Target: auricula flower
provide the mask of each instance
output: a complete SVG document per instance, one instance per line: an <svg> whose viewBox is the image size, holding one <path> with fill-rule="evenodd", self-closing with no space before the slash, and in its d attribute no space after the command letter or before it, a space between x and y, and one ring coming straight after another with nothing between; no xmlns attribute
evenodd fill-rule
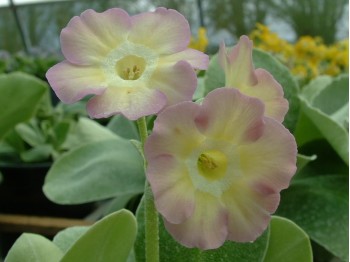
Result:
<svg viewBox="0 0 350 262"><path fill-rule="evenodd" d="M253 44L251 40L246 36L242 36L236 46L229 52L227 51L224 43L220 44L219 55L219 62L225 72L225 86L239 89L243 94L261 99L265 105L266 115L275 119L280 122L282 122L288 110L288 101L283 98L284 93L282 88L280 85L269 72L263 69L254 69L252 58Z"/></svg>
<svg viewBox="0 0 350 262"><path fill-rule="evenodd" d="M60 39L62 52L66 60L52 67L47 73L47 78L58 97L65 103L73 103L88 95L96 95L87 103L87 109L90 116L96 118L108 117L112 115L121 113L132 121L144 116L157 113L165 107L182 101L191 100L197 83L196 74L193 68L206 70L208 62L208 56L196 50L187 48L190 41L190 29L187 20L177 11L158 7L154 12L148 12L130 16L123 9L113 8L99 14L93 10L87 10L79 16L73 17L66 27L62 30Z"/></svg>
<svg viewBox="0 0 350 262"><path fill-rule="evenodd" d="M254 241L266 228L270 220L270 214L275 211L279 203L281 190L287 188L296 170L296 157L297 151L295 139L283 125L274 119L264 116L264 105L259 99L246 96L235 88L218 88L208 94L201 104L185 102L169 107L159 114L155 122L154 128L145 145L145 154L148 165L146 174L154 194L156 207L163 217L166 229L177 241L188 247L197 247L203 249L211 249L218 248L227 240L242 242Z"/></svg>

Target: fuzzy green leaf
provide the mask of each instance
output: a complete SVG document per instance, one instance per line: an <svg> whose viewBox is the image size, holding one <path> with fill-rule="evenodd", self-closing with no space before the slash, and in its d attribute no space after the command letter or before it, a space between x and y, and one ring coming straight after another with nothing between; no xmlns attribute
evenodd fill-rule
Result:
<svg viewBox="0 0 350 262"><path fill-rule="evenodd" d="M54 202L62 204L73 204L84 203L113 197L130 193L139 193L143 191L144 183L144 175L142 158L137 150L130 141L118 138L92 142L81 146L64 154L53 164L46 177L43 189L46 196Z"/></svg>
<svg viewBox="0 0 350 262"><path fill-rule="evenodd" d="M24 73L16 73L0 75L0 94L1 92L0 101L0 139L10 130L15 127L16 124L29 120L33 116L45 93L48 92L48 85L35 77Z"/></svg>
<svg viewBox="0 0 350 262"><path fill-rule="evenodd" d="M61 260L61 262L71 262L75 261L94 262L98 261L109 262L126 262L131 251L136 237L137 229L136 219L130 211L125 210L121 210L105 217L92 226L74 243Z"/></svg>
<svg viewBox="0 0 350 262"><path fill-rule="evenodd" d="M57 262L59 261L63 254L61 250L54 244L49 240L42 236L36 234L24 233L19 237L9 251L7 257L5 258L5 262Z"/></svg>
<svg viewBox="0 0 350 262"><path fill-rule="evenodd" d="M264 262L293 262L297 261L308 262L312 262L313 258L310 240L307 234L298 226L293 222L285 218L274 216L273 215L270 225L269 245L264 258Z"/></svg>

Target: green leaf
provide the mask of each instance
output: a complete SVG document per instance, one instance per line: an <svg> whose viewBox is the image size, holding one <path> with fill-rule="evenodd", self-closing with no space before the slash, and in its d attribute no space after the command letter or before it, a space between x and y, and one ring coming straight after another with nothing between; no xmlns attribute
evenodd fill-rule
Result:
<svg viewBox="0 0 350 262"><path fill-rule="evenodd" d="M68 135L73 121L65 120L63 120L61 121L55 125L53 131L54 131L55 147L58 148L64 143Z"/></svg>
<svg viewBox="0 0 350 262"><path fill-rule="evenodd" d="M348 174L349 168L339 156L332 147L325 139L319 140L314 140L303 145L297 148L299 152L304 155L317 155L316 159L310 162L300 170L298 170L298 174L295 176L299 178L298 179L307 177L323 175L340 174ZM294 177L292 181L294 181Z"/></svg>
<svg viewBox="0 0 350 262"><path fill-rule="evenodd" d="M89 119L85 117L81 117L76 125L67 136L66 141L62 144L62 148L68 149L69 150L82 145L85 144L96 141L100 141L108 139L118 138L119 137L108 129L104 127L95 121Z"/></svg>
<svg viewBox="0 0 350 262"><path fill-rule="evenodd" d="M7 257L5 258L5 262L57 262L59 261L63 254L61 250L49 240L41 236L36 234L24 233L19 237L9 251Z"/></svg>
<svg viewBox="0 0 350 262"><path fill-rule="evenodd" d="M297 157L297 171L296 173L300 172L301 168L302 170L304 166L305 167L308 163L317 159L317 156L315 155L310 156L306 156L301 154L298 154Z"/></svg>
<svg viewBox="0 0 350 262"><path fill-rule="evenodd" d="M88 226L73 226L75 227L70 227L63 230L57 233L53 239L53 243L57 245L62 251L64 253L66 253L72 246L82 235L86 233L89 228Z"/></svg>
<svg viewBox="0 0 350 262"><path fill-rule="evenodd" d="M8 74L0 75L0 94L1 92L0 101L0 139L10 130L15 127L15 125L30 119L34 114L43 96L48 90L48 85L42 81L33 76L22 73L14 73Z"/></svg>
<svg viewBox="0 0 350 262"><path fill-rule="evenodd" d="M39 162L50 161L50 156L53 149L52 145L48 144L42 144L44 145L39 145L32 148L26 151L20 153L20 155L21 159L25 162Z"/></svg>
<svg viewBox="0 0 350 262"><path fill-rule="evenodd" d="M269 54L260 50L254 49L253 54L253 60L255 68L263 68L270 72L283 88L285 97L289 102L289 110L287 114L283 123L289 130L293 131L295 127L298 118L299 112L299 100L298 95L299 91L299 87L297 82L286 67ZM209 66L204 79L205 89L205 94L206 94L216 88L223 87L225 86L225 76L224 72L219 65L218 60L218 56L214 55L210 61Z"/></svg>
<svg viewBox="0 0 350 262"><path fill-rule="evenodd" d="M348 75L343 75L336 78L331 81L328 77L320 77L311 82L308 86L304 87L302 94L300 95L301 103L301 109L305 116L299 120L295 135L299 145L300 146L321 136L327 139L334 149L343 160L344 162L348 164L348 145L349 137L347 128L348 124L348 98L349 94L348 85Z"/></svg>
<svg viewBox="0 0 350 262"><path fill-rule="evenodd" d="M209 66L204 77L204 91L201 92L205 94L202 96L205 96L211 91L217 88L224 87L225 85L225 74L223 70L220 66L218 60L218 55L216 54L210 58Z"/></svg>
<svg viewBox="0 0 350 262"><path fill-rule="evenodd" d="M48 173L46 177L43 189L46 196L54 202L62 204L73 204L84 203L132 193L136 194L142 192L144 187L144 175L142 158L137 150L130 141L118 138L91 142L68 152L55 161Z"/></svg>
<svg viewBox="0 0 350 262"><path fill-rule="evenodd" d="M319 93L333 81L333 79L332 77L323 75L324 76L319 76L312 80L305 86L303 87L302 91L302 95L310 101L312 101L315 97L319 95Z"/></svg>
<svg viewBox="0 0 350 262"><path fill-rule="evenodd" d="M282 200L276 214L289 218L301 227L310 237L313 240L335 255L347 261L348 253L348 205L348 175L322 175L324 176L311 177L295 181L287 190L282 191L281 200Z"/></svg>
<svg viewBox="0 0 350 262"><path fill-rule="evenodd" d="M324 137L317 127L313 122L304 112L300 112L299 118L294 132L294 135L298 146L301 146L309 142L314 140L321 139Z"/></svg>
<svg viewBox="0 0 350 262"><path fill-rule="evenodd" d="M324 113L332 117L332 115L337 113L339 111L343 111L342 109L347 107L349 103L349 89L348 85L349 83L349 79L348 75L341 75L336 78L333 81L323 88L322 88L318 95L314 97L312 101L312 105L317 108L318 108Z"/></svg>
<svg viewBox="0 0 350 262"><path fill-rule="evenodd" d="M139 137L137 128L134 122L131 121L121 115L115 115L110 121L107 126L107 128L119 136L131 140L131 139L138 140L139 140Z"/></svg>
<svg viewBox="0 0 350 262"><path fill-rule="evenodd" d="M204 97L205 95L205 88L204 77L198 77L197 80L197 87L193 96L193 100L195 101Z"/></svg>
<svg viewBox="0 0 350 262"><path fill-rule="evenodd" d="M285 218L274 216L273 215L270 225L269 244L264 258L264 262L293 262L297 261L308 262L312 262L313 260L311 245L310 240L307 234L298 226L293 222Z"/></svg>
<svg viewBox="0 0 350 262"><path fill-rule="evenodd" d="M61 262L71 262L75 261L94 262L98 261L109 262L116 262L114 261L122 262L126 261L135 241L137 230L136 220L132 213L126 210L121 210L105 217L101 220L97 222L84 234L79 238L67 252L62 259Z"/></svg>
<svg viewBox="0 0 350 262"><path fill-rule="evenodd" d="M15 129L16 131L25 142L32 146L36 146L44 143L45 142L45 138L43 137L42 133L38 132L33 128L31 124L27 123L21 123L17 125L16 125Z"/></svg>
<svg viewBox="0 0 350 262"><path fill-rule="evenodd" d="M203 251L197 248L187 248L176 242L166 230L163 224L161 216L159 217L160 245L160 261L175 262L181 261L192 262L200 261L203 262L208 262L217 261L215 262L238 261L253 262L260 261L264 254L268 243L268 229L255 241L251 243L241 243L226 241L223 246L217 249ZM145 261L145 256L144 252L145 248L144 239L144 205L142 201L137 212L138 230L138 235L135 244L135 254L137 261Z"/></svg>
<svg viewBox="0 0 350 262"><path fill-rule="evenodd" d="M107 202L106 207L104 211L104 215L114 212L126 207L127 203L136 195L133 194L125 194L127 195L122 195L117 197L113 199L108 203Z"/></svg>

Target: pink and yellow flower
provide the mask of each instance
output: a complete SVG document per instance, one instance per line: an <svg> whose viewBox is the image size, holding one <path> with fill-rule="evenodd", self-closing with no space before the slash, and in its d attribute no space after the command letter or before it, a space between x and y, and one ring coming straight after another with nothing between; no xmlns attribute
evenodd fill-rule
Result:
<svg viewBox="0 0 350 262"><path fill-rule="evenodd" d="M58 97L65 103L73 103L88 95L96 95L87 103L87 109L90 116L96 118L107 117L120 113L132 120L145 116L158 113L165 107L182 101L191 100L197 83L196 74L193 68L206 70L208 62L208 56L196 50L187 48L191 37L189 25L186 19L177 11L158 7L155 12L148 12L130 16L123 9L113 8L102 13L98 13L92 10L87 10L79 16L73 17L66 27L61 32L61 42L62 52L66 60L52 67L47 73L47 78Z"/></svg>
<svg viewBox="0 0 350 262"><path fill-rule="evenodd" d="M242 36L236 46L229 52L227 51L224 43L220 44L219 57L219 62L225 72L225 86L239 89L243 94L258 98L265 104L266 115L275 119L280 122L282 122L288 110L288 101L283 97L284 93L282 88L280 85L269 72L263 69L254 69L252 58L253 44L251 40L246 36Z"/></svg>
<svg viewBox="0 0 350 262"><path fill-rule="evenodd" d="M246 96L234 88L219 88L208 94L201 105L191 102L183 102L168 108L158 115L154 128L145 145L145 154L148 165L146 174L154 194L156 207L163 217L165 226L171 235L179 242L188 247L197 247L203 249L211 249L218 248L227 240L242 242L254 241L266 228L270 220L270 214L275 211L279 203L281 190L287 188L296 170L296 143L293 136L281 123L264 115L264 104L258 99Z"/></svg>

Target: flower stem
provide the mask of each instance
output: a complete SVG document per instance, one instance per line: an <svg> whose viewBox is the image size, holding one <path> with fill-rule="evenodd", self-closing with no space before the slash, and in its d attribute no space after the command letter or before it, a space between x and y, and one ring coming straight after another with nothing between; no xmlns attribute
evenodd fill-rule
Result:
<svg viewBox="0 0 350 262"><path fill-rule="evenodd" d="M146 261L151 262L159 262L159 238L158 219L158 215L157 211L155 207L152 191L148 182L146 178L144 194L144 201L145 223L145 253ZM147 127L145 117L143 117L137 120L137 124L142 145L143 150L144 152L144 145L148 135L147 131ZM145 160L144 165L145 171L147 164Z"/></svg>

